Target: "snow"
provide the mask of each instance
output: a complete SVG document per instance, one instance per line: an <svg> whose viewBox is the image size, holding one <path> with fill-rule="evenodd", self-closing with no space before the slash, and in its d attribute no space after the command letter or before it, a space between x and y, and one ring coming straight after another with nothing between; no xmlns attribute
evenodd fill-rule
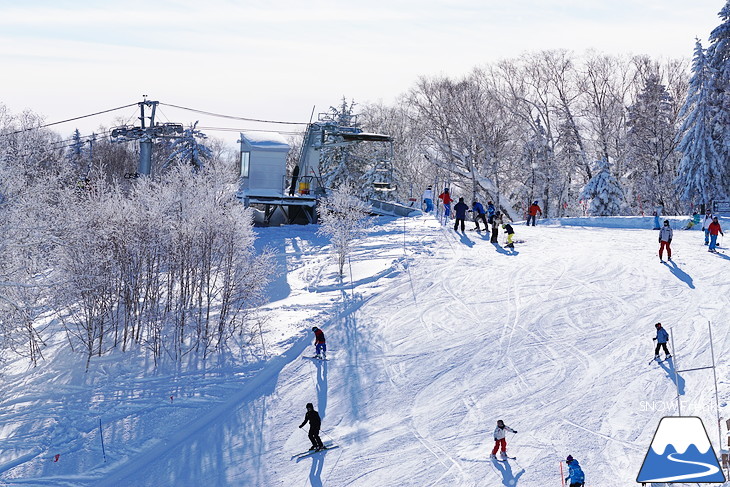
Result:
<svg viewBox="0 0 730 487"><path fill-rule="evenodd" d="M727 255L707 253L700 230L674 231L673 263L659 263L657 236L650 218L589 218L570 220L540 220L535 228L515 223L516 252L510 253L478 232L455 233L428 215L411 218L379 218L357 244L340 281L335 256L314 225L257 229L257 248L271 248L279 273L269 289L270 302L260 310L265 349L258 336L251 342L241 339L241 348L205 364L190 357L184 366L153 365L144 352L117 352L93 359L87 373L83 356L70 350L61 333L51 339L41 366L29 369L24 359L3 364L0 386L0 485L107 486L441 486L557 485L561 461L570 453L580 461L590 486L633 485L661 417L674 413L676 381L682 397L682 414L700 417L719 452L712 371L698 371L675 374L669 363L650 363L657 320L673 335L678 370L710 365L708 321L712 322L722 418L727 418L730 393L726 355L730 334L725 318L730 290ZM298 430L309 401L323 418L322 437L340 448L296 460L291 457L309 448L305 430ZM518 459L496 464L487 459L494 442L490 436L499 418L519 433L507 435L508 451ZM329 362L302 359L313 354L311 327L317 325L327 336ZM669 218L678 230L689 217Z"/></svg>
<svg viewBox="0 0 730 487"><path fill-rule="evenodd" d="M241 133L241 137L245 139L252 147L258 148L281 149L288 149L289 145L285 137L279 133L275 132L255 131L246 131Z"/></svg>

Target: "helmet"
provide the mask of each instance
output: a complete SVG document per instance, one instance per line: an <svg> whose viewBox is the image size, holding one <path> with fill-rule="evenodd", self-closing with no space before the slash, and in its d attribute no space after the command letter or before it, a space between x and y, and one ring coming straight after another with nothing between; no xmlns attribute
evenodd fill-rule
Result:
<svg viewBox="0 0 730 487"><path fill-rule="evenodd" d="M313 404L311 403L307 403L306 406L307 409L314 409L313 406Z"/></svg>
<svg viewBox="0 0 730 487"><path fill-rule="evenodd" d="M573 455L568 455L566 459L566 462L569 463L573 461L575 459L571 456Z"/></svg>
<svg viewBox="0 0 730 487"><path fill-rule="evenodd" d="M316 331L318 328L315 326L313 326L312 329L312 331Z"/></svg>
<svg viewBox="0 0 730 487"><path fill-rule="evenodd" d="M533 204L536 205L538 204L538 201L534 201Z"/></svg>
<svg viewBox="0 0 730 487"><path fill-rule="evenodd" d="M670 223L669 220L664 220L664 224L669 224Z"/></svg>
<svg viewBox="0 0 730 487"><path fill-rule="evenodd" d="M656 328L660 328L662 326L660 322L656 323L655 326Z"/></svg>

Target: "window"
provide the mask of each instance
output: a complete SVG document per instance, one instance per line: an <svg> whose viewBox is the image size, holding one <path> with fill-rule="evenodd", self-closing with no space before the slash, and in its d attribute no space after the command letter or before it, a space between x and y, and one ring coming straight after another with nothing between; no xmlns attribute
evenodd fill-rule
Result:
<svg viewBox="0 0 730 487"><path fill-rule="evenodd" d="M241 152L241 168L240 177L245 178L249 178L250 160L250 152L245 152Z"/></svg>

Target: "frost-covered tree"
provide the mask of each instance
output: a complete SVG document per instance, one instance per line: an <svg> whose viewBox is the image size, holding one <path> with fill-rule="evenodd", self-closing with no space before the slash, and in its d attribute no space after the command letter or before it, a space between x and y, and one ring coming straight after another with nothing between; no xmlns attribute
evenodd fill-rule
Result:
<svg viewBox="0 0 730 487"><path fill-rule="evenodd" d="M584 188L582 195L582 199L590 200L589 214L595 216L613 216L621 214L622 209L624 205L624 196L623 191L618 180L611 174L608 162L604 160L596 161L597 167L593 177Z"/></svg>
<svg viewBox="0 0 730 487"><path fill-rule="evenodd" d="M210 160L213 154L207 146L200 142L200 139L207 139L207 136L202 132L196 129L198 122L197 121L186 129L181 137L172 140L170 144L170 151L171 153L168 157L168 161L179 161L188 164L197 170L201 169L204 165L204 162Z"/></svg>
<svg viewBox="0 0 730 487"><path fill-rule="evenodd" d="M718 14L723 22L711 32L709 37L710 45L707 50L707 64L712 74L712 89L709 93L712 107L712 134L718 155L716 173L721 177L720 190L714 197L719 198L725 198L730 192L730 153L730 1L728 1Z"/></svg>
<svg viewBox="0 0 730 487"><path fill-rule="evenodd" d="M625 178L630 182L630 201L639 200L647 207L661 201L669 212L679 210L667 206L674 198L675 191L672 182L675 177L676 163L676 138L673 101L661 79L658 65L650 65L642 89L638 94L634 102L628 109L627 161Z"/></svg>
<svg viewBox="0 0 730 487"><path fill-rule="evenodd" d="M682 155L678 170L676 181L682 199L690 202L709 205L711 201L724 193L722 181L722 168L725 163L717 150L718 146L713 136L713 119L715 115L711 95L713 83L713 71L707 62L706 54L699 40L696 41L691 77L687 97L679 115L685 118L679 130L680 139L677 149Z"/></svg>
<svg viewBox="0 0 730 487"><path fill-rule="evenodd" d="M349 184L343 184L326 197L321 199L318 206L318 211L320 226L319 233L330 238L334 252L337 257L339 274L343 275L344 266L356 239L361 236L371 223L369 218L370 206L362 200L356 196L356 190Z"/></svg>

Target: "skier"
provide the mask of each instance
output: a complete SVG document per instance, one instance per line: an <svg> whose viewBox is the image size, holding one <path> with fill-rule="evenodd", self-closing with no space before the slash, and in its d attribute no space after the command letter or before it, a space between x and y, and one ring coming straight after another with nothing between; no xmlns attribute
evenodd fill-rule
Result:
<svg viewBox="0 0 730 487"><path fill-rule="evenodd" d="M507 431L517 434L517 431L505 425L505 423L501 420L497 420L497 427L495 428L493 436L494 436L495 445L491 453L490 458L496 458L497 451L501 449L501 453L503 458L507 458L507 445L505 437Z"/></svg>
<svg viewBox="0 0 730 487"><path fill-rule="evenodd" d="M450 217L451 209L451 205L452 199L448 188L445 188L443 192L437 198L441 199L444 205L444 216L447 223Z"/></svg>
<svg viewBox="0 0 730 487"><path fill-rule="evenodd" d="M653 340L657 342L655 350L655 359L658 360L659 356L660 348L663 348L665 353L665 359L671 358L671 355L668 350L667 345L669 338L668 332L662 327L661 323L657 322L655 325L657 332L657 336Z"/></svg>
<svg viewBox="0 0 730 487"><path fill-rule="evenodd" d="M319 451L325 449L319 434L321 423L321 419L317 411L315 411L312 403L307 403L306 406L307 411L304 420L298 428L303 428L308 421L310 425L308 436L313 446L308 450L314 450Z"/></svg>
<svg viewBox="0 0 730 487"><path fill-rule="evenodd" d="M536 222L536 216L538 213L542 216L542 212L540 207L539 206L537 201L534 201L532 205L529 206L528 213L527 223L528 227L530 224L530 220L532 220L532 226L535 226Z"/></svg>
<svg viewBox="0 0 730 487"><path fill-rule="evenodd" d="M714 216L712 221L713 222L709 224L708 228L710 239L709 247L708 251L713 252L717 252L716 250L718 233L724 236L720 225L717 216Z"/></svg>
<svg viewBox="0 0 730 487"><path fill-rule="evenodd" d="M495 218L496 211L495 207L492 201L488 201L487 204L487 211L488 221L490 225L493 224L494 216Z"/></svg>
<svg viewBox="0 0 730 487"><path fill-rule="evenodd" d="M654 218L654 230L660 230L659 220L662 215L663 208L664 207L660 204L655 207L653 214Z"/></svg>
<svg viewBox="0 0 730 487"><path fill-rule="evenodd" d="M669 223L669 220L665 220L663 226L660 231L659 238L660 247L659 252L660 262L663 262L663 250L666 248L668 259L671 262L671 249L670 245L672 240L673 235L673 231Z"/></svg>
<svg viewBox="0 0 730 487"><path fill-rule="evenodd" d="M460 196L458 203L454 206L455 216L455 220L454 231L457 231L460 222L462 232L466 231L465 230L465 223L466 213L469 208L464 202L464 198Z"/></svg>
<svg viewBox="0 0 730 487"><path fill-rule="evenodd" d="M568 455L566 459L567 464L569 469L569 474L567 478L566 476L565 483L570 482L570 487L583 487L585 480L585 476L577 460L572 457L572 455Z"/></svg>
<svg viewBox="0 0 730 487"><path fill-rule="evenodd" d="M311 328L315 335L315 352L316 350L315 358L322 359L326 359L326 343L324 333L317 327L315 326Z"/></svg>
<svg viewBox="0 0 730 487"><path fill-rule="evenodd" d="M475 230L480 232L479 222L479 218L484 222L485 231L488 231L487 218L486 220L485 210L482 204L475 200L472 204L472 208L471 210L474 214L474 221L476 226Z"/></svg>
<svg viewBox="0 0 730 487"><path fill-rule="evenodd" d="M426 190L424 191L423 196L423 201L425 205L425 211L426 213L430 213L433 209L433 191L431 186L428 186Z"/></svg>
<svg viewBox="0 0 730 487"><path fill-rule="evenodd" d="M709 229L709 225L712 223L713 219L710 209L707 209L703 221L702 230L704 231L705 237L704 245L708 245L710 237Z"/></svg>
<svg viewBox="0 0 730 487"><path fill-rule="evenodd" d="M493 217L491 222L492 226L492 230L491 234L490 243L498 243L498 230L500 225L502 221L502 217L500 212L497 212Z"/></svg>
<svg viewBox="0 0 730 487"><path fill-rule="evenodd" d="M505 231L507 234L507 240L506 247L510 248L514 251L514 242L513 240L515 233L512 227L508 222L507 224L503 224L502 227Z"/></svg>

